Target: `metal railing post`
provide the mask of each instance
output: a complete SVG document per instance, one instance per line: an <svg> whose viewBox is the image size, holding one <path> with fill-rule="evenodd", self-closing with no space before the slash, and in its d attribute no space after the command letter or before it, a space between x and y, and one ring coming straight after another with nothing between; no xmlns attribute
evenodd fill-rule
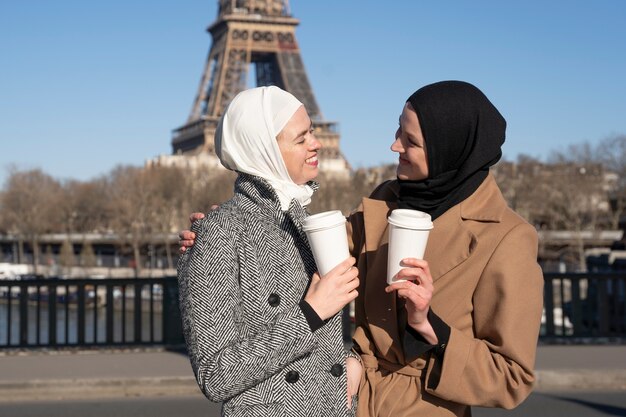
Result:
<svg viewBox="0 0 626 417"><path fill-rule="evenodd" d="M142 284L138 282L135 282L134 287L134 342L139 344L142 340L142 300L141 298Z"/></svg>
<svg viewBox="0 0 626 417"><path fill-rule="evenodd" d="M584 334L582 319L581 299L580 292L580 280L576 279L571 279L571 306L572 316L569 320L572 322L573 330L573 336L579 336Z"/></svg>
<svg viewBox="0 0 626 417"><path fill-rule="evenodd" d="M85 329L86 325L85 314L85 284L79 283L77 286L77 327L77 345L85 345Z"/></svg>
<svg viewBox="0 0 626 417"><path fill-rule="evenodd" d="M106 292L106 344L113 344L114 340L113 334L114 328L114 310L113 291L113 287L110 283L105 286Z"/></svg>
<svg viewBox="0 0 626 417"><path fill-rule="evenodd" d="M554 304L553 283L553 279L549 278L545 280L544 289L544 308L546 320L546 336L555 336L554 313Z"/></svg>
<svg viewBox="0 0 626 417"><path fill-rule="evenodd" d="M28 288L25 286L20 286L19 311L19 326L20 330L19 344L22 348L28 344Z"/></svg>
<svg viewBox="0 0 626 417"><path fill-rule="evenodd" d="M57 287L53 284L49 284L48 287L48 345L56 347L57 345L57 302Z"/></svg>
<svg viewBox="0 0 626 417"><path fill-rule="evenodd" d="M176 278L167 278L163 284L163 312L162 316L163 322L163 344L171 346L184 344L184 340L182 328L182 320L179 305L179 294L177 280Z"/></svg>

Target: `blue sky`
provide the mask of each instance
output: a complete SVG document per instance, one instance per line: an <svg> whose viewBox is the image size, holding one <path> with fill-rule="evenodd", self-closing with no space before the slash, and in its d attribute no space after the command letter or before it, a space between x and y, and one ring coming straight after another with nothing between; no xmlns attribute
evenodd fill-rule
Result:
<svg viewBox="0 0 626 417"><path fill-rule="evenodd" d="M302 21L296 32L308 75L325 119L339 122L343 152L354 168L396 161L389 149L404 100L419 86L448 78L470 81L482 89L508 120L504 157L514 159L521 153L544 159L552 150L564 150L568 144L598 141L610 135L626 133L626 1L532 0L513 2L478 0L425 2L410 0L383 2L367 0L291 0L292 14ZM12 164L21 169L40 168L57 178L87 180L108 172L118 164L142 165L146 159L171 152L171 130L185 124L212 40L205 28L216 19L217 0L118 0L96 1L74 0L28 0L0 2L0 182L6 179L6 169Z"/></svg>

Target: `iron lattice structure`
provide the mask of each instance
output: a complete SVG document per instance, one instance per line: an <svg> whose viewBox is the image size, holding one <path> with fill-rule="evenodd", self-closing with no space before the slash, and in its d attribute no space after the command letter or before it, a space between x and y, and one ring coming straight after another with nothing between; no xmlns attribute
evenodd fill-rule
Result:
<svg viewBox="0 0 626 417"><path fill-rule="evenodd" d="M320 153L321 169L328 172L335 171L344 174L349 172L349 166L339 148L339 135L336 123L324 120L314 95L305 70L295 33L299 20L291 16L288 0L218 0L218 18L208 29L213 41L189 118L184 126L173 131L172 145L174 154L195 155L206 152L214 154L213 138L219 118L235 95L249 86L248 79L254 74L256 86L276 85L295 95L306 106L317 136L324 146Z"/></svg>

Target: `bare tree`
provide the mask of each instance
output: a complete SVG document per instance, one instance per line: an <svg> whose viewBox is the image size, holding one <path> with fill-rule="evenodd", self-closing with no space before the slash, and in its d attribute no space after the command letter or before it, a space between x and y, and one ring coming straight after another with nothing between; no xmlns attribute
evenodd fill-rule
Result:
<svg viewBox="0 0 626 417"><path fill-rule="evenodd" d="M220 170L216 172L204 171L199 174L190 185L190 195L187 197L190 202L191 211L208 212L212 205L222 203L233 197L234 184L237 174L231 171ZM188 215L184 215L182 219L184 227L188 228Z"/></svg>
<svg viewBox="0 0 626 417"><path fill-rule="evenodd" d="M545 222L544 216L540 209L545 191L543 188L547 184L542 184L545 169L544 165L538 160L532 157L525 155L519 155L516 163L503 160L492 168L496 180L499 185L508 204L512 208L529 222L539 227Z"/></svg>
<svg viewBox="0 0 626 417"><path fill-rule="evenodd" d="M72 267L76 265L76 260L73 245L67 237L63 242L60 249L59 260L60 265L65 268L66 275L69 275Z"/></svg>
<svg viewBox="0 0 626 417"><path fill-rule="evenodd" d="M609 184L608 190L610 201L610 220L611 228L616 229L619 227L619 221L626 212L626 135L622 134L609 137L601 141L596 150L597 159L605 166L608 171L614 175L615 181Z"/></svg>
<svg viewBox="0 0 626 417"><path fill-rule="evenodd" d="M594 231L600 229L606 206L606 196L602 187L605 171L603 167L595 158L592 147L588 144L570 146L565 152L552 152L548 163L543 163L536 159L522 155L518 159L517 163L501 162L493 168L496 178L510 206L539 229L554 230L566 230L572 233L573 241L560 248L561 257L572 257L563 260L577 264L580 270L586 270L585 251L582 235L584 231ZM540 241L540 252L545 254L550 242Z"/></svg>
<svg viewBox="0 0 626 417"><path fill-rule="evenodd" d="M332 175L322 174L317 179L320 185L320 189L313 199L309 209L311 213L315 213L330 210L339 210L346 214L350 213L353 210L360 204L362 198L370 195L374 188L384 181L395 178L395 165L385 165L380 167L364 168L359 169L352 173L350 177L346 179L333 177Z"/></svg>
<svg viewBox="0 0 626 417"><path fill-rule="evenodd" d="M62 197L59 206L63 231L67 233L87 233L101 231L107 231L110 227L110 210L108 212L107 181L104 177L86 182L74 181L75 180L67 181L62 184Z"/></svg>
<svg viewBox="0 0 626 417"><path fill-rule="evenodd" d="M599 227L599 222L606 207L606 194L602 186L604 182L604 167L593 159L593 154L585 143L582 147L571 146L566 153L554 152L550 159L552 163L550 181L549 193L545 194L543 207L552 223L552 229L563 229L572 231L576 237L576 250L580 271L586 271L586 264L582 234L582 230L596 231Z"/></svg>
<svg viewBox="0 0 626 417"><path fill-rule="evenodd" d="M90 241L84 240L82 246L80 254L80 264L87 274L89 274L89 269L95 267L97 263L97 259L92 245Z"/></svg>
<svg viewBox="0 0 626 417"><path fill-rule="evenodd" d="M19 242L19 262L23 262L23 242L28 241L32 247L34 272L38 273L40 246L39 240L41 235L53 230L58 222L58 205L60 193L60 186L57 181L37 168L36 170L22 171L13 170L10 174L0 198L0 210L3 214L4 221L8 231L15 234Z"/></svg>
<svg viewBox="0 0 626 417"><path fill-rule="evenodd" d="M152 232L150 227L151 213L154 208L154 200L149 183L149 175L146 169L128 166L119 166L111 172L107 191L108 207L111 218L111 225L118 234L120 240L131 247L133 255L132 265L137 277L140 273L142 268L141 245L145 240L149 240Z"/></svg>
<svg viewBox="0 0 626 417"><path fill-rule="evenodd" d="M160 243L164 245L168 268L174 268L171 246L169 239L171 234L180 230L182 225L180 221L190 210L191 184L183 170L173 167L150 167L148 171L154 204L151 214L152 219L151 221L154 234L159 236L161 241Z"/></svg>

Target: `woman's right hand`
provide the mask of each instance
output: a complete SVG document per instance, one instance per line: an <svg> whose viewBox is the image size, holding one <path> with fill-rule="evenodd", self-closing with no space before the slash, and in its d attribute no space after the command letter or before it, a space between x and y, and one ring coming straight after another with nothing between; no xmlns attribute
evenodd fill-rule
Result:
<svg viewBox="0 0 626 417"><path fill-rule="evenodd" d="M191 248L195 242L195 233L188 230L184 230L179 233L179 251L181 254L185 252L187 248ZM191 214L189 218L190 224L192 224L196 221L201 219L206 216L202 213L196 212Z"/></svg>
<svg viewBox="0 0 626 417"><path fill-rule="evenodd" d="M356 261L354 257L351 257L342 262L320 279L318 272L313 275L310 286L304 299L315 311L322 320L327 320L343 309L344 306L356 298L358 294L357 288L359 284L358 273L358 269L354 267Z"/></svg>

